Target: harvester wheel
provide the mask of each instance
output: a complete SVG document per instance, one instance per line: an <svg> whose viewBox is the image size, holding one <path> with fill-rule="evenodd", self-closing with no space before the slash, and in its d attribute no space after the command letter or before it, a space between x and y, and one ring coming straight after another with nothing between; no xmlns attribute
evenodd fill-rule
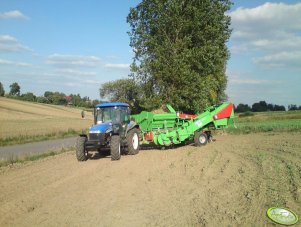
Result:
<svg viewBox="0 0 301 227"><path fill-rule="evenodd" d="M87 153L85 147L86 137L78 137L76 143L76 156L78 161L86 161L88 157L87 158Z"/></svg>
<svg viewBox="0 0 301 227"><path fill-rule="evenodd" d="M112 162L114 160L119 160L121 156L121 150L120 139L119 135L113 135L111 138L110 148L111 150L111 158Z"/></svg>
<svg viewBox="0 0 301 227"><path fill-rule="evenodd" d="M207 134L202 132L196 132L194 137L194 141L196 146L202 146L207 144L208 140Z"/></svg>
<svg viewBox="0 0 301 227"><path fill-rule="evenodd" d="M139 130L136 128L135 128L131 130L127 133L126 141L127 139L128 150L128 154L131 155L135 155L139 153L140 146L139 141Z"/></svg>

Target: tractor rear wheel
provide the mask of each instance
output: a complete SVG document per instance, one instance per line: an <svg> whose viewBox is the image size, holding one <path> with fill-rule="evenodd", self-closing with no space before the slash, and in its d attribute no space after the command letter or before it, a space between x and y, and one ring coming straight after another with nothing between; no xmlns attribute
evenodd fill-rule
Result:
<svg viewBox="0 0 301 227"><path fill-rule="evenodd" d="M207 144L208 140L207 134L202 132L195 132L194 139L195 145L198 146L203 146Z"/></svg>
<svg viewBox="0 0 301 227"><path fill-rule="evenodd" d="M119 160L121 156L121 151L120 140L120 136L118 135L113 135L111 138L110 148L111 150L111 158L112 162L114 160Z"/></svg>
<svg viewBox="0 0 301 227"><path fill-rule="evenodd" d="M78 161L86 161L88 157L87 158L87 153L85 147L85 143L87 139L86 137L78 137L76 143L76 156Z"/></svg>
<svg viewBox="0 0 301 227"><path fill-rule="evenodd" d="M128 154L131 155L135 155L139 153L140 146L139 139L139 131L136 127L128 132L126 137L128 149Z"/></svg>

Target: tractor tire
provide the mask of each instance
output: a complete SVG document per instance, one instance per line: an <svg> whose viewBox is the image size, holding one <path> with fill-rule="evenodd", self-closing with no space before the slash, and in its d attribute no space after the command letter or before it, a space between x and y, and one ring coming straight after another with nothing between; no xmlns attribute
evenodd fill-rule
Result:
<svg viewBox="0 0 301 227"><path fill-rule="evenodd" d="M202 146L206 145L208 141L208 137L206 133L200 132L195 132L194 139L195 145L198 146Z"/></svg>
<svg viewBox="0 0 301 227"><path fill-rule="evenodd" d="M85 143L87 139L85 138L87 137L78 137L76 143L76 156L78 161L86 161L88 159L86 150L85 149Z"/></svg>
<svg viewBox="0 0 301 227"><path fill-rule="evenodd" d="M134 155L138 154L140 149L140 145L139 140L140 140L139 135L139 130L136 128L132 129L127 133L126 140L127 140L128 152L126 152L130 155Z"/></svg>
<svg viewBox="0 0 301 227"><path fill-rule="evenodd" d="M111 138L110 148L111 150L111 159L112 161L117 160L119 160L121 156L121 152L120 137L119 135L113 135Z"/></svg>

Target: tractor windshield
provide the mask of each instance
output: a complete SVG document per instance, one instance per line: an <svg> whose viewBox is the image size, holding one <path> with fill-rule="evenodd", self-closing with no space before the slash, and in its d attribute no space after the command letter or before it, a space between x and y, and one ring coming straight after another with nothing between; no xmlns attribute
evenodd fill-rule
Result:
<svg viewBox="0 0 301 227"><path fill-rule="evenodd" d="M96 122L97 124L106 123L111 123L109 122L118 123L124 123L128 121L129 119L129 108L125 107L108 107L104 108L98 108L96 112Z"/></svg>

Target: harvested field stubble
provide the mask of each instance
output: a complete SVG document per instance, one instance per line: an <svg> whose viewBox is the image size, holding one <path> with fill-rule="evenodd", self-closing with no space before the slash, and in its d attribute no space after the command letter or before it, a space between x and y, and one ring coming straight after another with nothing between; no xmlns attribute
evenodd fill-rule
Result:
<svg viewBox="0 0 301 227"><path fill-rule="evenodd" d="M35 137L43 137L37 140L42 140L48 137L62 137L66 134L74 135L81 130L86 130L92 123L92 115L87 114L85 119L81 119L81 110L79 109L67 107L33 103L27 102L4 98L0 97L0 145L6 145L6 143L15 143L35 141Z"/></svg>

